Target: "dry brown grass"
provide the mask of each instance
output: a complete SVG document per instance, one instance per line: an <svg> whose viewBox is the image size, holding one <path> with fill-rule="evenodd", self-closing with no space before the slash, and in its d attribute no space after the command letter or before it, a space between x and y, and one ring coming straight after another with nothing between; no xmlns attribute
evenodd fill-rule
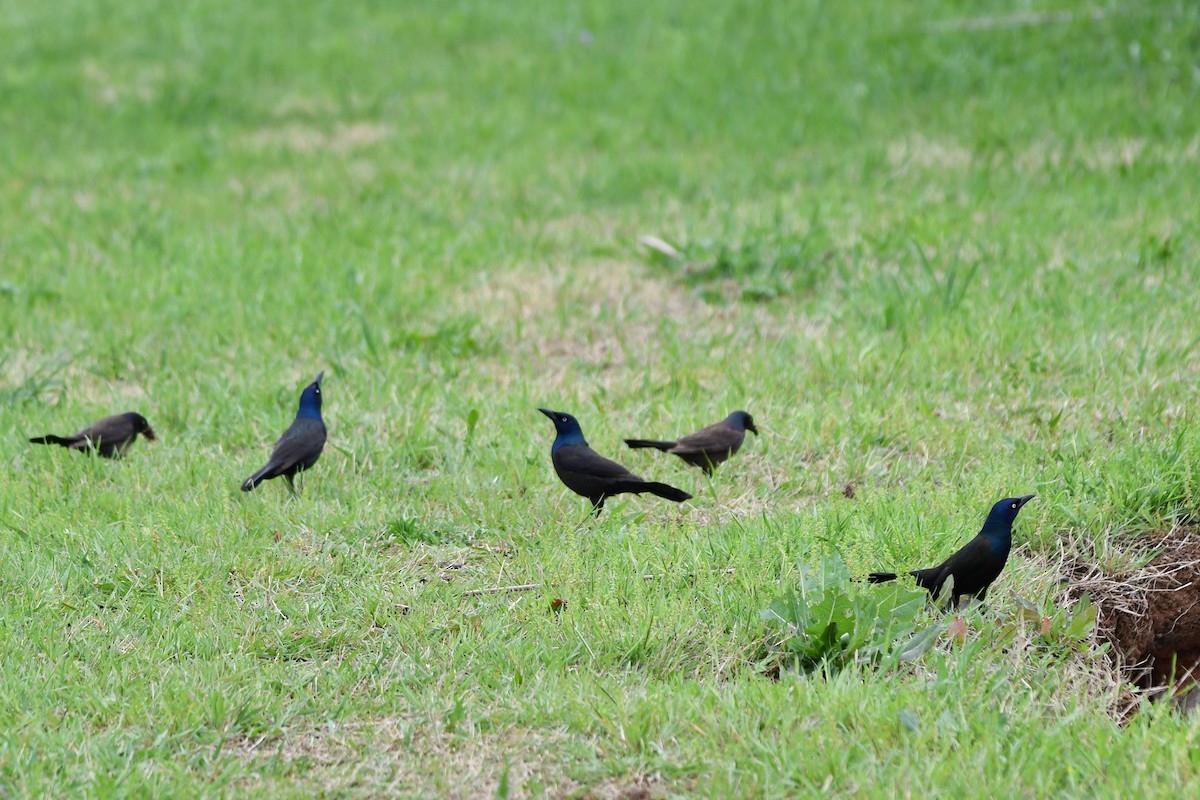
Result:
<svg viewBox="0 0 1200 800"><path fill-rule="evenodd" d="M366 148L386 140L394 134L391 126L365 120L348 123L336 123L330 130L294 122L251 132L242 138L241 144L251 150L283 149L300 154L310 154L322 151L329 151L343 155Z"/></svg>
<svg viewBox="0 0 1200 800"><path fill-rule="evenodd" d="M507 781L510 797L530 797L537 788L544 796L601 800L640 800L664 796L662 783L656 777L635 775L590 782L579 776L580 768L569 755L582 745L591 751L591 743L564 730L511 728L498 732L451 731L445 722L398 716L327 725L270 739L266 737L238 741L226 746L223 751L246 763L249 772L259 778L247 780L247 788L271 784L253 764L276 760L304 773L305 781L317 791L348 796L394 797L399 796L443 797L464 800L495 797L503 781Z"/></svg>
<svg viewBox="0 0 1200 800"><path fill-rule="evenodd" d="M1012 169L1021 174L1037 174L1073 166L1092 173L1109 174L1141 165L1154 164L1170 167L1193 165L1200 159L1200 136L1167 145L1136 137L1122 137L1094 140L1084 143L1071 143L1053 140L1038 140L1011 151L996 151L983 159L969 147L953 139L931 139L917 135L893 142L887 148L888 165L900 175L908 174L916 170L938 170L961 171L973 168Z"/></svg>
<svg viewBox="0 0 1200 800"><path fill-rule="evenodd" d="M130 410L140 410L147 397L145 386L135 380L118 380L99 375L80 360L66 353L56 356L14 347L0 362L0 386L19 387L29 381L36 383L46 382L39 393L40 401L52 407L62 399L65 387L69 387L71 399L79 403L96 407L97 418ZM60 434L71 433L96 420L67 420Z"/></svg>

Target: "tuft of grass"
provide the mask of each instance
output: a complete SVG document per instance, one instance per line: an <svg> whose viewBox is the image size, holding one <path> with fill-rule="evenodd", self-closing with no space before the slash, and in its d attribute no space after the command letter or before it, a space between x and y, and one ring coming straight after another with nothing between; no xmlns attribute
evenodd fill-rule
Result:
<svg viewBox="0 0 1200 800"><path fill-rule="evenodd" d="M819 220L811 220L805 232L788 231L788 218L781 215L771 226L756 227L743 231L731 240L716 240L709 238L693 238L676 248L667 243L662 247L648 249L651 261L662 266L666 274L693 288L707 303L734 300L765 302L796 295L809 296L837 269L837 253L832 249L828 235L820 226Z"/></svg>

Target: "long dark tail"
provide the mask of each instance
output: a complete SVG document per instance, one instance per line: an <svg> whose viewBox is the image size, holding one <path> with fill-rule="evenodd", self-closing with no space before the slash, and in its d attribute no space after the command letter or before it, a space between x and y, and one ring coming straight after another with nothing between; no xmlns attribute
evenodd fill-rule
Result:
<svg viewBox="0 0 1200 800"><path fill-rule="evenodd" d="M867 575L867 580L869 583L876 584L896 580L898 576L897 573L887 572L874 572Z"/></svg>
<svg viewBox="0 0 1200 800"><path fill-rule="evenodd" d="M625 442L631 449L652 448L662 451L667 451L676 445L676 441L662 441L638 439L626 439Z"/></svg>
<svg viewBox="0 0 1200 800"><path fill-rule="evenodd" d="M677 502L681 502L687 500L692 499L692 495L677 488L664 483L656 482L643 482L636 491L650 492L660 497Z"/></svg>
<svg viewBox="0 0 1200 800"><path fill-rule="evenodd" d="M45 435L47 436L36 437L28 439L31 443L44 444L57 444L66 447L70 447L78 442L78 437L61 437L53 435Z"/></svg>
<svg viewBox="0 0 1200 800"><path fill-rule="evenodd" d="M260 482L275 476L271 472L273 468L273 464L268 464L245 480L241 487L242 491L247 492L252 491Z"/></svg>

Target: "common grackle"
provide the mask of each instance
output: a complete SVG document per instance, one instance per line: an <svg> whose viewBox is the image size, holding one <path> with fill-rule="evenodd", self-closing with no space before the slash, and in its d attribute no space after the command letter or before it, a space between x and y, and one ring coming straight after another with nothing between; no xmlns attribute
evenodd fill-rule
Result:
<svg viewBox="0 0 1200 800"><path fill-rule="evenodd" d="M607 497L623 493L650 493L677 502L691 499L692 495L664 483L647 481L632 473L624 467L594 452L588 445L577 420L569 414L542 408L538 409L554 422L557 434L551 449L552 461L556 472L564 484L574 492L588 498L594 506L595 513L599 514Z"/></svg>
<svg viewBox="0 0 1200 800"><path fill-rule="evenodd" d="M123 456L136 439L139 432L147 439L152 441L156 439L156 434L144 417L134 411L107 417L67 438L51 435L31 438L29 442L41 444L56 444L69 448L87 452L98 452L101 457L112 458Z"/></svg>
<svg viewBox="0 0 1200 800"><path fill-rule="evenodd" d="M705 473L711 475L717 466L737 452L743 443L747 430L757 435L758 431L750 414L740 410L733 412L723 420L674 441L665 441L638 439L625 439L626 444L631 448L653 448L676 455L689 464L700 467Z"/></svg>
<svg viewBox="0 0 1200 800"><path fill-rule="evenodd" d="M1031 494L1020 497L1003 499L993 506L979 533L969 542L938 566L908 572L915 578L918 585L928 590L932 597L938 598L947 579L952 579L951 601L957 607L961 596L971 596L982 602L985 598L989 587L1001 572L1006 562L1011 548L1013 524L1021 508L1036 496ZM875 572L868 575L868 583L880 583L896 579L897 573Z"/></svg>
<svg viewBox="0 0 1200 800"><path fill-rule="evenodd" d="M293 494L295 490L293 478L297 473L308 469L314 465L320 456L327 438L327 431L321 415L322 399L320 384L324 373L322 372L302 392L297 413L293 422L276 443L267 464L248 478L241 486L243 491L250 491L261 482L283 475Z"/></svg>

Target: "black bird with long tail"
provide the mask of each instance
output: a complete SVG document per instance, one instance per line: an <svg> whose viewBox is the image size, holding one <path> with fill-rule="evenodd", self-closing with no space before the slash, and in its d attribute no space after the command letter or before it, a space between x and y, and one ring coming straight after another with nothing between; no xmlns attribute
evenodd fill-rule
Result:
<svg viewBox="0 0 1200 800"><path fill-rule="evenodd" d="M296 474L312 467L321 455L327 436L326 428L321 415L322 402L321 383L324 373L322 372L302 392L297 413L293 422L276 443L267 464L248 478L240 488L248 493L263 481L283 476L293 494L297 493L292 479Z"/></svg>
<svg viewBox="0 0 1200 800"><path fill-rule="evenodd" d="M586 441L578 421L569 414L539 407L539 411L553 421L557 434L551 449L552 460L556 473L564 484L574 492L589 499L598 515L602 509L606 498L623 493L651 493L663 498L677 502L691 499L692 495L665 483L646 481L619 464L604 457L592 450Z"/></svg>
<svg viewBox="0 0 1200 800"><path fill-rule="evenodd" d="M968 596L983 601L990 586L1003 570L1011 549L1013 524L1021 508L1036 496L1032 494L1026 496L1002 499L993 506L979 533L969 542L938 566L910 571L918 585L928 590L933 598L938 599L948 579L952 581L951 602L957 606L961 597ZM876 572L868 575L867 582L878 583L894 580L899 576L891 572Z"/></svg>

